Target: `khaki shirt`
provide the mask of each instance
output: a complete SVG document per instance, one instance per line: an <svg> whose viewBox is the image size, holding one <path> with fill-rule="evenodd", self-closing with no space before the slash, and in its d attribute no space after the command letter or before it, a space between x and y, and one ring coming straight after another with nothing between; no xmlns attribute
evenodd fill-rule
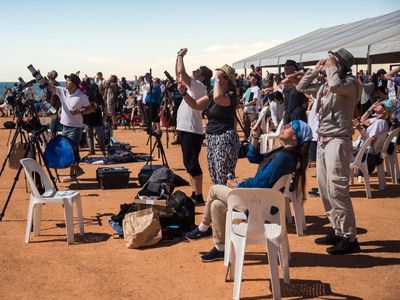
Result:
<svg viewBox="0 0 400 300"><path fill-rule="evenodd" d="M335 67L331 67L326 70L327 76L327 84L319 85L312 84L313 80L319 75L315 70L309 70L303 77L297 86L298 90L304 93L313 94L318 87L317 96L317 111L319 114L319 125L318 134L322 136L333 137L351 137L354 132L352 124L352 118L354 109L361 96L361 86L357 80L351 76L347 76L343 80L339 76L338 69Z"/></svg>

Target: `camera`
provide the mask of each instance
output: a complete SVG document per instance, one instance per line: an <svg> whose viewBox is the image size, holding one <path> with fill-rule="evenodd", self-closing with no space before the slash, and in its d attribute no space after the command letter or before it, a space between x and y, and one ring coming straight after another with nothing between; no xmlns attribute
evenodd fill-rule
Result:
<svg viewBox="0 0 400 300"><path fill-rule="evenodd" d="M173 90L177 89L177 84L175 80L173 78L168 71L164 71L165 76L166 74L167 79L170 83L170 86L168 88L169 91L173 91Z"/></svg>
<svg viewBox="0 0 400 300"><path fill-rule="evenodd" d="M39 86L42 90L43 89L48 86L48 80L47 78L42 76L40 72L40 71L35 69L31 63L27 68L28 68L32 75L35 79L38 84L39 82Z"/></svg>

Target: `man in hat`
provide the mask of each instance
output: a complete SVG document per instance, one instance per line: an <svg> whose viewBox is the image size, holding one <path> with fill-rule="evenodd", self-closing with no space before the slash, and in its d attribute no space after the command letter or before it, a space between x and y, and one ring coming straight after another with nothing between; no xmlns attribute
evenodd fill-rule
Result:
<svg viewBox="0 0 400 300"><path fill-rule="evenodd" d="M50 83L49 87L53 93L54 93L59 97L62 107L60 121L63 127L62 131L62 135L67 137L70 139L79 147L83 128L83 118L82 114L91 112L90 103L87 96L79 89L80 79L76 74L71 73L70 75L64 75L66 82L64 87L55 86ZM75 181L77 176L82 175L83 171L79 166L79 153L76 158L76 165L70 167L70 176L65 178L62 182L68 182Z"/></svg>
<svg viewBox="0 0 400 300"><path fill-rule="evenodd" d="M307 72L297 85L297 89L302 92L312 94L316 91L312 82L321 72L327 75L327 82L319 87L317 94L317 110L319 114L317 161L317 173L319 190L327 215L334 230L328 235L315 240L316 244L332 246L326 249L329 254L346 254L359 252L360 248L356 238L356 230L355 217L349 193L350 165L352 157L352 136L353 132L352 119L354 108L361 96L361 87L356 78L348 75L355 60L354 56L343 47L336 52L330 52L327 58L319 61L314 69Z"/></svg>
<svg viewBox="0 0 400 300"><path fill-rule="evenodd" d="M190 176L190 181L193 192L191 197L193 198L196 204L204 204L202 193L203 173L199 161L199 157L204 137L203 131L202 114L201 110L192 109L185 101L182 101L178 109L177 116L177 124L176 128L179 132L180 142L183 155L183 161L186 169ZM196 101L206 95L210 86L210 80L212 76L212 71L205 66L201 66L192 72L192 77L187 73L184 64L183 58L187 53L188 48L183 48L178 52L177 56L175 69L176 73L176 78L187 87L187 91L181 96L183 97L187 94Z"/></svg>

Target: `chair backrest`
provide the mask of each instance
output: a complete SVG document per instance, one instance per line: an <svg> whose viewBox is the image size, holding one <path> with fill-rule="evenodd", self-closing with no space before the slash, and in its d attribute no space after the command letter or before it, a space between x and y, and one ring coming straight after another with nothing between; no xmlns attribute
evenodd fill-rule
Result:
<svg viewBox="0 0 400 300"><path fill-rule="evenodd" d="M228 214L235 210L240 211L248 211L248 220L247 239L252 240L259 240L263 241L265 239L264 232L264 225L266 222L281 225L284 230L283 232L286 231L285 213L285 200L283 195L281 192L267 188L238 188L231 191L228 196Z"/></svg>
<svg viewBox="0 0 400 300"><path fill-rule="evenodd" d="M374 136L371 136L364 142L356 155L356 156L353 162L354 165L361 165L363 157L363 156L366 152L371 143L374 138Z"/></svg>
<svg viewBox="0 0 400 300"><path fill-rule="evenodd" d="M396 145L398 137L400 133L400 127L399 127L390 132L387 136L381 150L382 156L386 156L387 154L388 148L391 142L392 142Z"/></svg>
<svg viewBox="0 0 400 300"><path fill-rule="evenodd" d="M24 169L27 178L31 188L31 191L34 197L38 198L42 198L41 194L38 189L36 183L37 182L37 178L36 177L36 182L34 177L38 175L40 178L40 182L42 187L44 188L44 192L46 193L54 191L53 187L50 181L44 171L42 167L40 166L38 162L33 159L29 158L25 158L20 160L20 162Z"/></svg>
<svg viewBox="0 0 400 300"><path fill-rule="evenodd" d="M281 191L282 188L285 188L286 191L286 187L290 181L291 174L287 174L282 176L281 176L277 182L273 185L272 189L277 191Z"/></svg>

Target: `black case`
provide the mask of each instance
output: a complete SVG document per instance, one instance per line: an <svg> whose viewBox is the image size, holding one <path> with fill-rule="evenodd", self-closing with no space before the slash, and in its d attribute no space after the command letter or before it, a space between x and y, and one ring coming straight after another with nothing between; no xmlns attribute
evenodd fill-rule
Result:
<svg viewBox="0 0 400 300"><path fill-rule="evenodd" d="M96 175L97 181L99 185L102 189L113 188L124 188L128 187L128 185L130 173L128 169L123 167L101 167L96 170Z"/></svg>
<svg viewBox="0 0 400 300"><path fill-rule="evenodd" d="M164 166L165 165L144 165L140 171L138 175L138 178L140 186L143 186L147 181L151 175L154 171L155 170L160 168Z"/></svg>

